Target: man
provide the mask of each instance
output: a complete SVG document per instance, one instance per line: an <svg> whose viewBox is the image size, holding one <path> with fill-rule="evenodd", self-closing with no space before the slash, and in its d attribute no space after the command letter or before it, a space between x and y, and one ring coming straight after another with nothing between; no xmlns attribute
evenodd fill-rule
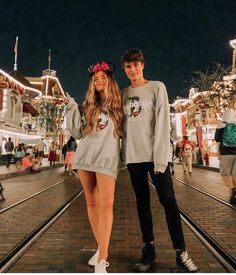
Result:
<svg viewBox="0 0 236 275"><path fill-rule="evenodd" d="M215 141L219 143L220 167L220 174L226 186L231 189L231 195L229 201L230 205L236 206L236 147L235 139L236 135L235 131L236 119L236 110L231 108L224 112L222 120L217 126L215 134ZM231 144L228 142L234 142Z"/></svg>
<svg viewBox="0 0 236 275"><path fill-rule="evenodd" d="M14 144L11 140L11 137L9 137L7 142L5 143L5 147L7 158L6 168L7 167L11 166L10 165L10 163L12 156L12 152L14 148Z"/></svg>
<svg viewBox="0 0 236 275"><path fill-rule="evenodd" d="M123 158L128 168L136 199L138 215L143 238L144 246L142 250L142 256L139 262L135 265L135 269L142 272L147 271L156 258L154 243L153 225L150 204L150 192L148 182L148 172L149 172L161 203L165 210L166 219L173 246L176 250L176 263L188 272L194 272L198 270L186 251L180 215L174 193L172 179L170 170L171 154L170 138L169 105L167 92L164 84L158 81L149 81L144 78L143 74L144 64L144 57L141 51L137 49L129 49L122 55L122 65L125 72L131 83L131 85L122 91L124 118Z"/></svg>
<svg viewBox="0 0 236 275"><path fill-rule="evenodd" d="M181 148L182 160L183 170L185 174L187 169L188 171L188 172L191 176L192 172L192 162L193 154L194 144L190 141L189 141L187 136L183 136L182 146Z"/></svg>
<svg viewBox="0 0 236 275"><path fill-rule="evenodd" d="M42 161L44 154L44 150L46 147L46 143L45 145L44 140L43 138L38 142L37 146L39 161L39 165L42 165Z"/></svg>

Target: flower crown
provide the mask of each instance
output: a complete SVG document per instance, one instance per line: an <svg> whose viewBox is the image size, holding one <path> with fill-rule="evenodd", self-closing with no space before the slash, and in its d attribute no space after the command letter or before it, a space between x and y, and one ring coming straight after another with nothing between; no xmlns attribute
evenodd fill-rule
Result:
<svg viewBox="0 0 236 275"><path fill-rule="evenodd" d="M94 65L89 66L88 71L89 75L92 76L96 73L100 71L106 72L108 74L112 74L115 70L115 65L109 62L105 62L103 61L99 63L97 63Z"/></svg>

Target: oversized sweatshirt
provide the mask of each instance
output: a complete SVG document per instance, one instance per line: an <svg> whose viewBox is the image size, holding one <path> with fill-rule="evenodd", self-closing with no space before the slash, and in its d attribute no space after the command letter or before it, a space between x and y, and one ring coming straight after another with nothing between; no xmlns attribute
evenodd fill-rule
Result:
<svg viewBox="0 0 236 275"><path fill-rule="evenodd" d="M155 171L164 172L169 162L171 162L170 128L169 102L166 89L164 83L157 81L149 81L148 83L142 86L134 88L130 86L122 90L122 98L124 119L123 130L123 158L126 164L148 162L154 162L154 167Z"/></svg>
<svg viewBox="0 0 236 275"><path fill-rule="evenodd" d="M107 175L111 176L116 179L117 177L119 166L119 137L114 136L114 125L113 121L109 116L106 110L102 111L97 121L97 128L96 132L88 135L83 135L83 129L86 123L79 110L76 102L70 97L68 104L66 108L66 126L71 135L75 138L80 140L79 144L77 148L73 163L73 169L79 169L87 171L98 172Z"/></svg>

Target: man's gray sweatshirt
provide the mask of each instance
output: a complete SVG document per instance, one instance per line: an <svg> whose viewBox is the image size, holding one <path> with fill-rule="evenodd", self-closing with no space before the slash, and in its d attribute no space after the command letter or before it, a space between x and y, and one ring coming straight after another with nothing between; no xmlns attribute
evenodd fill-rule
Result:
<svg viewBox="0 0 236 275"><path fill-rule="evenodd" d="M124 133L123 138L123 158L126 164L146 162L154 162L154 171L164 172L168 164L171 160L170 131L170 125L169 104L167 92L164 83L157 81L149 81L148 83L142 86L134 88L130 86L122 90L122 96L124 119L123 129Z"/></svg>

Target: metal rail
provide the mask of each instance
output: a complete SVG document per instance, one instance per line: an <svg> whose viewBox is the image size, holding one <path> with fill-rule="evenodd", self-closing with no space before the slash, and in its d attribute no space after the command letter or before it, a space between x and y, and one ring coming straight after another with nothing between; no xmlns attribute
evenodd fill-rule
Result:
<svg viewBox="0 0 236 275"><path fill-rule="evenodd" d="M214 256L221 265L229 272L235 273L236 271L236 259L233 257L218 244L209 234L205 231L179 207L180 212L181 214L181 218L191 230L199 239L203 244ZM153 189L155 189L155 187L150 179L149 178L149 182Z"/></svg>
<svg viewBox="0 0 236 275"><path fill-rule="evenodd" d="M176 181L178 181L187 186L190 188L191 188L211 198L227 206L228 206L233 209L236 210L236 207L232 205L226 201L205 191L203 191L203 190L189 184L182 180L178 179L174 177L172 178Z"/></svg>
<svg viewBox="0 0 236 275"><path fill-rule="evenodd" d="M83 192L83 189L80 189L73 197L60 207L29 234L14 248L6 255L0 260L0 273L5 272L15 263L38 238L58 219Z"/></svg>
<svg viewBox="0 0 236 275"><path fill-rule="evenodd" d="M64 182L66 180L64 179L49 187L35 193L15 203L11 205L0 210L0 214L20 204L40 194L51 189Z"/></svg>

